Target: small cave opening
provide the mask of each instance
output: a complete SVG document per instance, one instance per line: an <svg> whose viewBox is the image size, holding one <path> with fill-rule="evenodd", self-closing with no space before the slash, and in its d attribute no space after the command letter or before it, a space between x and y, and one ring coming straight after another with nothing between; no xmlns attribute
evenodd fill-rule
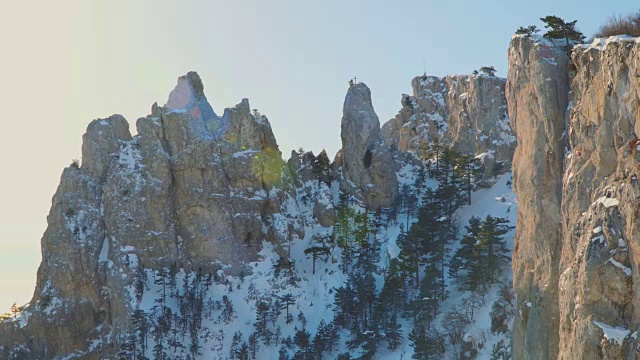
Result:
<svg viewBox="0 0 640 360"><path fill-rule="evenodd" d="M373 153L372 152L371 150L367 150L364 156L363 160L364 166L365 168L369 168L371 166Z"/></svg>

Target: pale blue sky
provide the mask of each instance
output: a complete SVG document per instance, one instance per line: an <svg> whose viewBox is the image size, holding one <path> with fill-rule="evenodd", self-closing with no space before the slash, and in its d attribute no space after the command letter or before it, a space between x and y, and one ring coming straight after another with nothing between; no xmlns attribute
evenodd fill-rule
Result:
<svg viewBox="0 0 640 360"><path fill-rule="evenodd" d="M506 76L506 53L510 37L518 26L540 23L537 18L551 14L578 21L579 28L588 36L611 14L637 10L637 0L537 1L376 1L265 1L251 0L183 1L59 1L14 2L5 6L0 21L0 38L3 49L0 63L2 123L4 138L0 146L3 175L0 179L0 313L14 301L25 302L30 298L40 257L39 242L46 225L46 215L63 167L80 156L81 136L90 120L122 112L135 129L136 118L147 114L154 100L163 105L178 76L192 70L198 71L204 81L206 94L217 113L248 96L252 106L268 116L284 155L301 146L316 152L326 147L331 156L338 150L342 102L349 78L355 75L371 87L374 105L383 124L399 110L401 94L410 92L410 80L423 72L423 57L428 75L467 73L483 65L495 65L499 76Z"/></svg>

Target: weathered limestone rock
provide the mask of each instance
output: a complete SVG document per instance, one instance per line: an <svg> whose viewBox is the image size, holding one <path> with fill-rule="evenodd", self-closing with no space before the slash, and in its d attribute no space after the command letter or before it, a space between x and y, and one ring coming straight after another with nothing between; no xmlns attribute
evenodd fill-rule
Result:
<svg viewBox="0 0 640 360"><path fill-rule="evenodd" d="M514 186L518 199L517 242L513 257L514 279L518 304L512 339L514 359L635 359L639 358L637 333L640 323L638 288L638 219L640 215L640 199L638 137L640 130L640 42L633 38L596 39L593 45L574 47L571 65L567 68L567 57L562 49L540 38L514 37L509 51L510 68L507 91L510 113L519 144L513 162ZM564 111L569 94L571 99L567 116ZM570 93L566 78L569 73L572 77Z"/></svg>
<svg viewBox="0 0 640 360"><path fill-rule="evenodd" d="M515 146L515 138L510 128L505 95L505 79L482 75L457 75L440 78L426 75L417 77L412 80L413 96L402 95L402 108L395 118L387 122L382 129L383 138L390 148L413 152L422 155L433 140L438 139L441 143L450 145L464 153L480 155L485 162L486 177L492 176L496 173L509 169Z"/></svg>
<svg viewBox="0 0 640 360"><path fill-rule="evenodd" d="M638 287L640 239L638 234L640 209L640 186L638 182L640 154L637 145L640 128L640 43L634 38L596 39L593 46L574 47L572 58L576 71L572 83L572 104L570 111L568 135L570 148L565 164L562 211L563 227L563 244L560 265L559 304L560 308L559 347L558 359L639 359L637 332L640 325L640 300Z"/></svg>
<svg viewBox="0 0 640 360"><path fill-rule="evenodd" d="M126 142L132 139L129 130L129 125L123 116L119 115L114 115L106 119L99 119L90 123L86 132L83 137L82 154L82 169L96 178L102 180L106 173L113 157L118 151L122 142Z"/></svg>
<svg viewBox="0 0 640 360"><path fill-rule="evenodd" d="M293 236L302 237L300 220L283 211L285 199L296 196L267 118L251 111L247 99L218 117L206 100L200 78L193 72L180 78L165 107L153 106L151 115L137 120L138 135L132 138L125 119L118 115L93 121L84 136L81 168L73 166L64 171L60 185L53 199L47 229L42 240L43 261L40 267L34 297L26 311L28 320L19 331L14 323L0 324L0 346L24 350L26 358L34 359L63 357L73 353L89 359L112 358L131 327L131 315L137 300L132 297L135 279L141 269L166 269L173 264L186 270L197 269L212 272L222 269L231 274L247 273L246 263L255 260L264 240L273 242L278 247ZM113 346L97 348L90 345L97 339Z"/></svg>
<svg viewBox="0 0 640 360"><path fill-rule="evenodd" d="M513 187L518 199L518 216L512 266L514 274L513 281L517 299L517 311L513 326L512 343L514 359L556 359L558 352L558 282L559 278L558 265L561 248L561 234L562 220L560 210L562 196L565 114L568 102L569 79L567 70L568 58L563 49L544 39L514 36L509 47L509 70L506 87L506 93L512 128L516 135L518 145L513 158Z"/></svg>
<svg viewBox="0 0 640 360"><path fill-rule="evenodd" d="M350 87L347 93L343 108L343 116L341 124L342 154L342 169L345 181L340 186L350 193L361 195L369 208L374 210L383 207L389 207L397 194L398 184L394 168L395 168L391 154L385 145L381 136L379 120L373 108L370 90L363 82Z"/></svg>

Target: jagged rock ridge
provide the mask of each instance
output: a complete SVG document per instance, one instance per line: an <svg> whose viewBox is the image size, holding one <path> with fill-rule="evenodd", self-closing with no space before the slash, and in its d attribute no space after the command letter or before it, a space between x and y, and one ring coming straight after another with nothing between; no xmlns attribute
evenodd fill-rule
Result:
<svg viewBox="0 0 640 360"><path fill-rule="evenodd" d="M228 275L242 278L252 271L248 264L257 260L264 245L286 259L292 241L305 238L309 222L316 222L325 233L334 222L339 190L348 193L367 210L381 210L395 203L400 182L407 181L407 169L422 163L411 155L386 146L371 100L370 90L363 82L350 87L346 95L342 123L342 148L331 165L325 152L318 155L294 153L287 163L283 161L268 119L251 110L247 99L218 116L206 100L202 82L195 72L179 78L165 106L152 105L151 114L136 121L137 135L132 137L126 120L120 114L91 122L83 138L82 165L65 169L53 200L47 229L42 239L43 262L40 267L33 299L18 322L0 323L0 347L26 358L70 358L105 359L114 358L135 326L133 316L142 301L136 294L142 278L170 268L193 274L203 271L222 279ZM501 155L501 143L466 144L461 136L455 145L475 153L481 149ZM485 124L487 133L495 131Z"/></svg>
<svg viewBox="0 0 640 360"><path fill-rule="evenodd" d="M396 116L383 125L382 133L388 147L416 153L423 156L430 143L437 139L441 144L450 145L461 152L480 155L484 163L486 172L485 177L492 176L496 173L507 171L510 167L515 145L515 138L509 124L505 94L505 79L487 75L455 75L442 78L423 75L414 78L411 83L414 95L403 95L401 100L402 108Z"/></svg>

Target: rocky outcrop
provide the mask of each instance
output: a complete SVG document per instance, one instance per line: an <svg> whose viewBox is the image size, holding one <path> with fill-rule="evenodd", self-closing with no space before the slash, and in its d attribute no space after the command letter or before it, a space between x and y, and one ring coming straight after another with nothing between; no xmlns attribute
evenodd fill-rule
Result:
<svg viewBox="0 0 640 360"><path fill-rule="evenodd" d="M516 135L518 145L513 158L513 188L518 200L518 216L512 266L514 273L513 283L516 292L518 313L515 318L512 337L514 359L555 359L558 351L558 338L548 335L557 333L558 321L558 264L561 245L561 231L562 221L560 212L562 189L565 113L568 102L569 79L567 71L568 57L562 48L541 38L514 37L509 48L509 70L506 89L511 125Z"/></svg>
<svg viewBox="0 0 640 360"><path fill-rule="evenodd" d="M509 169L515 146L515 138L510 128L505 95L505 79L483 75L455 75L442 78L424 75L412 79L413 96L402 95L402 108L396 116L385 124L382 129L383 138L390 148L413 152L422 156L432 141L437 139L443 144L447 144L464 153L480 155L485 164L486 177Z"/></svg>
<svg viewBox="0 0 640 360"><path fill-rule="evenodd" d="M568 130L569 152L565 160L563 199L562 205L563 235L559 290L560 322L559 334L560 346L559 359L635 359L639 358L637 331L640 324L640 299L638 290L640 238L638 234L640 210L640 177L638 138L640 131L640 39L619 37L607 39L597 39L593 45L573 48L572 58L576 71L571 87L572 95Z"/></svg>
<svg viewBox="0 0 640 360"><path fill-rule="evenodd" d="M372 210L390 206L397 194L398 184L395 172L395 166L390 152L385 145L380 132L380 123L372 105L370 89L363 83L359 83L350 87L346 96L343 108L343 116L341 124L342 154L341 153L342 173L345 181L341 183L342 189L357 196L362 196L365 204Z"/></svg>
<svg viewBox="0 0 640 360"><path fill-rule="evenodd" d="M165 269L170 266L214 272L222 270L233 275L249 272L246 263L256 260L264 239L278 245L295 236L301 237L299 219L286 211L285 201L296 196L267 118L251 110L247 100L217 116L204 96L202 82L195 72L180 78L165 107L153 105L152 114L137 121L138 136L131 138L126 120L120 115L92 121L83 137L82 166L71 166L64 171L48 217L48 227L42 239L43 262L40 267L33 299L23 314L26 323L0 323L0 346L24 352L26 358L52 358L73 354L90 359L113 357L130 328L135 299L135 280L144 269ZM96 348L90 345L97 339L112 346Z"/></svg>
<svg viewBox="0 0 640 360"><path fill-rule="evenodd" d="M290 159L287 161L290 170L295 176L298 189L305 194L302 200L305 205L310 204L313 216L322 226L327 227L332 226L335 222L336 213L334 203L331 187L336 185L339 180L339 175L331 166L330 161L324 149L316 158L312 152L300 153L292 151Z"/></svg>
<svg viewBox="0 0 640 360"><path fill-rule="evenodd" d="M640 185L638 181L638 140L640 112L640 43L637 39L621 37L595 40L593 45L574 47L570 64L564 50L541 38L514 37L509 52L510 67L507 94L512 123L519 142L513 162L514 188L518 197L517 242L513 257L514 278L518 307L512 338L514 359L635 359L639 357L637 331L640 324L638 290L638 218L640 214ZM568 76L572 77L570 90L567 85ZM569 111L564 113L570 96Z"/></svg>

